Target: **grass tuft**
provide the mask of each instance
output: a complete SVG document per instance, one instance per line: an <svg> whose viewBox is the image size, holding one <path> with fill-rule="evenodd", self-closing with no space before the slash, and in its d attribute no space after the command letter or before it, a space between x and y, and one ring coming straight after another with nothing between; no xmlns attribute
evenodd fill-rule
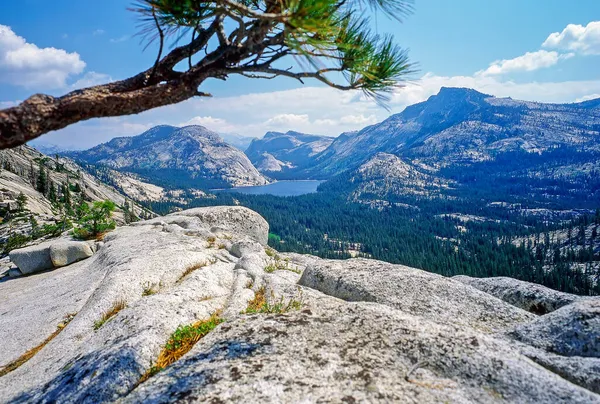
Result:
<svg viewBox="0 0 600 404"><path fill-rule="evenodd" d="M203 337L224 321L217 312L211 315L210 319L202 320L190 325L180 325L170 337L160 353L155 364L143 375L139 382L142 383L157 373L163 370L170 365L178 360L184 355L191 350L194 345Z"/></svg>
<svg viewBox="0 0 600 404"><path fill-rule="evenodd" d="M22 355L14 361L8 364L2 368L0 368L0 377L1 377L15 370L29 360L41 350L45 346L61 332L72 320L75 317L76 313L70 313L65 316L62 322L57 325L57 329L40 344L37 346L27 351Z"/></svg>
<svg viewBox="0 0 600 404"><path fill-rule="evenodd" d="M126 307L126 302L123 300L119 300L114 302L110 309L104 312L100 320L94 321L94 330L98 330L108 321L118 314L122 310Z"/></svg>
<svg viewBox="0 0 600 404"><path fill-rule="evenodd" d="M145 282L143 285L142 297L143 296L149 296L158 293L158 288L156 285L149 282Z"/></svg>
<svg viewBox="0 0 600 404"><path fill-rule="evenodd" d="M246 309L242 314L280 314L295 310L301 309L303 305L302 300L302 293L299 288L299 299L293 298L286 302L285 301L283 296L274 303L270 303L266 295L266 290L264 286L255 292L255 296L252 300L248 301L248 305ZM271 294L272 300L275 300L274 294Z"/></svg>
<svg viewBox="0 0 600 404"><path fill-rule="evenodd" d="M185 277L186 277L196 270L201 268L207 266L207 262L199 262L201 263L194 264L187 267L183 273L176 282L178 283L182 282Z"/></svg>
<svg viewBox="0 0 600 404"><path fill-rule="evenodd" d="M208 244L208 248L212 248L215 247L216 237L212 236L211 236L207 238Z"/></svg>
<svg viewBox="0 0 600 404"><path fill-rule="evenodd" d="M276 258L274 262L271 263L264 268L264 271L268 273L272 273L279 270L284 270L293 272L297 274L301 274L302 272L301 270L296 267L291 266L289 260L287 259L283 261L277 258Z"/></svg>

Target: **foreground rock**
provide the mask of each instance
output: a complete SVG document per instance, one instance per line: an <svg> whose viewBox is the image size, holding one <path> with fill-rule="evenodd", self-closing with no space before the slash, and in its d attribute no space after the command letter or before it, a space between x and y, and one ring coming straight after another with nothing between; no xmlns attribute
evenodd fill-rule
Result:
<svg viewBox="0 0 600 404"><path fill-rule="evenodd" d="M490 294L515 306L536 314L546 314L572 303L581 298L575 295L556 291L543 286L507 277L476 278L460 275L452 278Z"/></svg>
<svg viewBox="0 0 600 404"><path fill-rule="evenodd" d="M501 331L521 323L532 320L534 316L484 293L444 277L405 266L367 259L351 259L346 261L334 260L321 260L309 267L304 272L300 284L348 301L360 301L381 303L407 313L428 318L441 323L466 325L485 332Z"/></svg>
<svg viewBox="0 0 600 404"><path fill-rule="evenodd" d="M579 301L540 318L532 322L517 327L513 333L518 339L536 347L567 357L591 357L600 358L600 298L592 298Z"/></svg>
<svg viewBox="0 0 600 404"><path fill-rule="evenodd" d="M50 257L54 267L62 267L87 258L91 257L93 253L92 249L88 243L76 241L59 241L51 244L50 247Z"/></svg>
<svg viewBox="0 0 600 404"><path fill-rule="evenodd" d="M43 243L41 244L27 247L11 251L9 254L10 260L18 267L22 274L30 274L53 268L52 261L50 255L50 243Z"/></svg>
<svg viewBox="0 0 600 404"><path fill-rule="evenodd" d="M441 325L377 304L346 304L318 294L307 292L307 308L300 312L282 316L251 316L225 324L204 339L183 359L170 369L137 388L124 402L176 402L182 400L201 402L222 401L245 402L436 402L579 402L594 401L596 397L535 365L512 350L508 344L459 327Z"/></svg>
<svg viewBox="0 0 600 404"><path fill-rule="evenodd" d="M35 245L19 249L14 250L9 253L10 260L18 267L21 273L27 275L54 268L62 267L92 256L93 252L89 244L82 241L63 240L52 240Z"/></svg>
<svg viewBox="0 0 600 404"><path fill-rule="evenodd" d="M22 403L39 402L76 403L134 402L462 402L589 403L600 402L596 388L599 370L596 356L578 357L584 352L596 352L590 343L598 334L596 306L567 306L541 318L465 284L411 268L370 260L331 261L297 254L266 254L264 249L268 228L263 218L248 209L219 207L190 210L116 229L105 237L105 244L93 257L51 272L0 282L0 322L0 340L10 342L0 353L0 370L54 333L54 337L24 364L0 377L0 402ZM176 362L144 381L143 376L154 366L163 347L179 325L190 325L217 312L226 319ZM559 350L526 336L538 332L555 341L562 339L553 330L563 329L565 342L578 339L577 330L588 332L588 348L575 344L579 350ZM255 314L245 314L249 301L264 295L268 302ZM118 305L119 309L104 321L99 321Z"/></svg>

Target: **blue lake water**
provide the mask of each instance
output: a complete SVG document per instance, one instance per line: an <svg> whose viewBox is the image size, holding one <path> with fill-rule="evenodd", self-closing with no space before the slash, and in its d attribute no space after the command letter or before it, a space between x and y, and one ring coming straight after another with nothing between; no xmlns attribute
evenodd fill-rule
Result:
<svg viewBox="0 0 600 404"><path fill-rule="evenodd" d="M283 181L278 181L267 185L259 186L237 187L228 189L218 190L218 192L222 192L250 194L256 195L261 194L268 194L278 196L296 196L316 192L318 185L325 181L315 180L285 180Z"/></svg>

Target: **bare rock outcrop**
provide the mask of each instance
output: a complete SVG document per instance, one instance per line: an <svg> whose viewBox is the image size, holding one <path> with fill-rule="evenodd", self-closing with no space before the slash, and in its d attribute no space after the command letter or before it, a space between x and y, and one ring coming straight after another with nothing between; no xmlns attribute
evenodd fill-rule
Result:
<svg viewBox="0 0 600 404"><path fill-rule="evenodd" d="M312 288L347 301L377 302L411 314L428 318L441 323L462 324L486 332L500 331L534 319L533 315L503 302L489 295L439 275L400 265L395 265L380 261L364 259L352 259L344 261L334 260L320 260L307 268L298 284Z"/></svg>
<svg viewBox="0 0 600 404"><path fill-rule="evenodd" d="M194 209L116 229L105 237L105 243L91 258L47 272L0 282L0 340L9 342L0 353L0 402L22 403L39 402L73 403L260 402L449 402L599 403L597 341L599 329L597 307L589 300L577 302L540 317L460 282L412 268L366 259L335 261L305 255L265 252L269 225L256 213L238 206ZM161 371L153 367L178 328L218 315L226 320L200 339L187 353Z"/></svg>
<svg viewBox="0 0 600 404"><path fill-rule="evenodd" d="M572 294L556 291L544 286L507 277L474 278L468 276L461 275L451 278L476 288L494 296L524 310L537 314L546 314L572 303L581 298Z"/></svg>

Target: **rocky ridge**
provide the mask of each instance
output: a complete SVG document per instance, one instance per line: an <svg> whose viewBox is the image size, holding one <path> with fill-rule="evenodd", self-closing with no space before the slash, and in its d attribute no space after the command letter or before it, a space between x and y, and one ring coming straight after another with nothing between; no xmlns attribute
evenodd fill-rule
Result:
<svg viewBox="0 0 600 404"><path fill-rule="evenodd" d="M1 340L8 344L0 355L0 402L204 402L208 401L317 402L548 402L600 403L598 341L598 298L578 299L540 317L462 282L407 267L366 259L337 261L296 254L279 254L266 247L269 226L261 216L240 206L193 209L121 227L106 236L104 245L91 258L47 272L0 282ZM216 313L226 320L201 339L184 356L161 372L145 377L177 327L208 318ZM40 350L14 370L5 371L22 354L41 345ZM121 309L98 327L98 321L118 303ZM555 299L547 288L531 287L549 300ZM258 310L248 311L249 306L264 298Z"/></svg>
<svg viewBox="0 0 600 404"><path fill-rule="evenodd" d="M151 184L190 188L212 188L238 186L264 185L269 181L258 172L242 151L228 144L216 133L198 125L186 126L181 128L164 125L153 128L137 136L115 138L108 142L85 151L69 152L68 156L96 165L105 166L124 173L136 173Z"/></svg>
<svg viewBox="0 0 600 404"><path fill-rule="evenodd" d="M252 162L260 171L272 176L284 173L291 170L298 169L311 165L315 156L322 152L332 143L334 139L326 136L310 135L292 131L285 132L287 133L273 132L267 132L263 138L253 140L245 152Z"/></svg>
<svg viewBox="0 0 600 404"><path fill-rule="evenodd" d="M44 170L46 178L46 186L54 188L57 198L60 199L65 186L69 184L72 210L82 201L91 202L109 200L118 205L113 217L118 224L126 223L125 215L122 209L126 204L128 209L132 209L135 216L153 216L154 214L141 206L113 187L104 183L70 159L62 157L49 157L28 146L22 146L11 150L0 150L0 216L3 220L0 224L0 244L4 244L12 236L23 235L28 236L33 233L33 224L40 228L45 225L55 225L65 218L65 211L38 190L37 184L39 180L40 166ZM20 211L17 201L21 193L27 198L22 211ZM3 259L0 263L0 277L9 267ZM37 242L41 241L47 236L42 236Z"/></svg>
<svg viewBox="0 0 600 404"><path fill-rule="evenodd" d="M530 153L543 153L562 146L576 146L596 151L600 150L598 126L600 122L600 110L597 103L553 104L521 101L508 98L498 98L467 88L442 88L438 94L432 96L426 101L409 106L403 112L391 116L382 122L365 128L357 132L340 136L326 149L315 157L315 166L306 169L312 174L326 177L357 167L376 153L381 152L394 154L435 167L443 167L492 160L499 154L519 150ZM590 160L588 169L599 169L598 165Z"/></svg>
<svg viewBox="0 0 600 404"><path fill-rule="evenodd" d="M432 173L422 168L406 162L399 157L388 153L377 153L358 168L351 172L349 182L354 185L349 199L360 201L371 198L375 195L380 198L386 199L395 195L416 195L434 197L440 194L440 189L446 189L451 186L452 181L437 177ZM365 194L369 196L364 198Z"/></svg>

